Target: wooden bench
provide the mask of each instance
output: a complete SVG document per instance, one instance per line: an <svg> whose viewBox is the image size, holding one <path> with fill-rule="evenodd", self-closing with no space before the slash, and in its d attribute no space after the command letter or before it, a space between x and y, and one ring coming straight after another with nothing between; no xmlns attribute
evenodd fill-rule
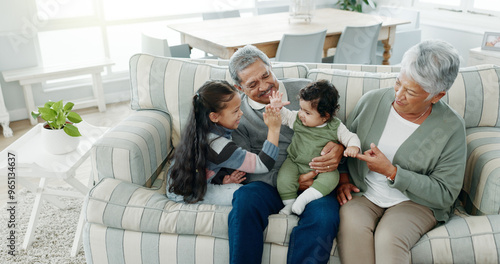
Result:
<svg viewBox="0 0 500 264"><path fill-rule="evenodd" d="M3 72L3 76L6 82L14 81L18 81L23 88L25 101L28 112L28 115L32 125L36 125L37 121L31 117L30 113L37 110L34 100L32 88L32 84L45 82L45 81L70 77L82 75L91 74L93 82L93 98L89 100L73 101L75 104L75 108L83 108L93 106L97 106L100 112L102 112L106 110L104 95L103 91L101 74L106 66L109 66L115 63L108 58L104 59L79 63L50 66L44 66L5 71Z"/></svg>

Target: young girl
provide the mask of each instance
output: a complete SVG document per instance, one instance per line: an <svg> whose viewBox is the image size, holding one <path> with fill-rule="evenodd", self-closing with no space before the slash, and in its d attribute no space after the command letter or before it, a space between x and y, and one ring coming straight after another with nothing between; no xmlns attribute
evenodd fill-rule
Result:
<svg viewBox="0 0 500 264"><path fill-rule="evenodd" d="M268 128L268 136L263 148L259 154L249 152L237 146L231 140L231 132L237 128L243 113L240 109L241 101L238 91L226 81L207 81L192 98L192 110L182 136L181 141L174 152L174 162L170 169L167 190L167 198L177 202L196 203L200 202L204 203L224 205L231 205L233 192L241 186L241 182L245 180L245 172L254 173L261 173L268 172L273 167L278 155L278 143L281 124L281 117L279 111L268 106L264 115L264 121ZM223 178L223 185L210 184L212 180L222 168L234 169L237 171Z"/></svg>
<svg viewBox="0 0 500 264"><path fill-rule="evenodd" d="M291 111L283 107L290 102L282 102L282 94L276 93L271 94L271 107L281 109L282 123L287 125L295 131L292 141L287 150L288 155L278 173L277 186L285 207L279 213L286 214L294 213L300 215L308 203L329 194L337 186L339 179L339 171L322 173L317 175L312 186L307 189L297 197L297 193L299 185L298 180L300 175L311 171L309 164L312 158L319 156L322 149L329 141L339 142L346 147L344 154L346 156L355 157L360 150L360 141L356 134L350 132L340 120L334 116L339 106L338 101L339 96L338 92L332 84L324 79L310 84L299 91L300 104L300 111Z"/></svg>

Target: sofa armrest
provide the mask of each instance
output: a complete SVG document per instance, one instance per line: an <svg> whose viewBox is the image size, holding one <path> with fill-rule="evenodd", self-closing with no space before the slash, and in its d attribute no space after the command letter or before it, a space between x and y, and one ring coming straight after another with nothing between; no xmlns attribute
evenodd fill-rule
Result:
<svg viewBox="0 0 500 264"><path fill-rule="evenodd" d="M171 125L170 116L165 112L153 110L142 110L135 112L109 131L99 140L94 145L91 152L92 170L93 179L96 182L104 178L114 178L144 186L151 186L155 180L166 161L167 157L173 149L171 141Z"/></svg>
<svg viewBox="0 0 500 264"><path fill-rule="evenodd" d="M467 160L463 188L465 195L462 200L465 208L470 215L495 215L500 213L500 128L494 127L476 127L467 129Z"/></svg>

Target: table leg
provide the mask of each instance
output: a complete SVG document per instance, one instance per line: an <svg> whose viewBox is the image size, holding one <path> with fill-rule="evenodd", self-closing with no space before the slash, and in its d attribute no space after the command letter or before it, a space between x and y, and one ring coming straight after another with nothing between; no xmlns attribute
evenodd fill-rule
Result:
<svg viewBox="0 0 500 264"><path fill-rule="evenodd" d="M97 100L98 108L100 112L106 111L106 107L103 89L102 85L102 81L101 74L99 73L94 73L92 74L93 84L93 90L94 96Z"/></svg>
<svg viewBox="0 0 500 264"><path fill-rule="evenodd" d="M32 118L31 116L31 112L36 110L36 106L34 100L31 84L27 84L23 85L23 89L26 107L28 112L28 116L32 126L37 124L37 120Z"/></svg>
<svg viewBox="0 0 500 264"><path fill-rule="evenodd" d="M38 187L30 181L24 178L20 177L18 179L19 184L27 188L30 192L35 193L39 192L38 191ZM44 196L43 199L60 209L65 209L66 207L66 205L55 197L51 196Z"/></svg>
<svg viewBox="0 0 500 264"><path fill-rule="evenodd" d="M77 254L79 250L79 248L81 244L83 227L85 219L85 207L82 205L81 211L79 216L79 220L77 226L73 243L71 251L71 257L75 257ZM93 179L89 176L88 188L84 187L88 190L84 193L87 193L89 188L91 187L93 183Z"/></svg>
<svg viewBox="0 0 500 264"><path fill-rule="evenodd" d="M384 40L382 40L382 42L384 45L383 61L382 62L383 65L389 65L389 59L391 56L390 49L391 51L391 46L388 39Z"/></svg>
<svg viewBox="0 0 500 264"><path fill-rule="evenodd" d="M23 249L27 249L31 244L34 236L35 229L40 211L40 207L42 206L42 193L45 186L45 184L46 178L41 178L39 184L39 186L37 190L35 200L29 222L25 237L23 244Z"/></svg>

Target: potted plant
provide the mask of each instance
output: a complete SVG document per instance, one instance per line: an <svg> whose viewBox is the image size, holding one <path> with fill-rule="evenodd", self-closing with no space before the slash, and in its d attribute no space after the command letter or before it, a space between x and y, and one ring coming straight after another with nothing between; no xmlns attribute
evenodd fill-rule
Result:
<svg viewBox="0 0 500 264"><path fill-rule="evenodd" d="M362 11L362 4L363 2L367 5L374 9L376 8L376 3L372 0L337 0L339 1L335 4L341 7L339 8L341 9L351 11L363 12Z"/></svg>
<svg viewBox="0 0 500 264"><path fill-rule="evenodd" d="M46 121L41 130L42 143L47 151L53 154L64 154L75 150L79 143L79 138L81 135L78 129L74 124L79 123L83 120L78 113L71 111L74 105L72 102L68 102L64 105L62 100L56 102L48 101L50 102L45 103L43 107L38 107L38 113L33 112L31 113L32 117L36 119L39 117Z"/></svg>

